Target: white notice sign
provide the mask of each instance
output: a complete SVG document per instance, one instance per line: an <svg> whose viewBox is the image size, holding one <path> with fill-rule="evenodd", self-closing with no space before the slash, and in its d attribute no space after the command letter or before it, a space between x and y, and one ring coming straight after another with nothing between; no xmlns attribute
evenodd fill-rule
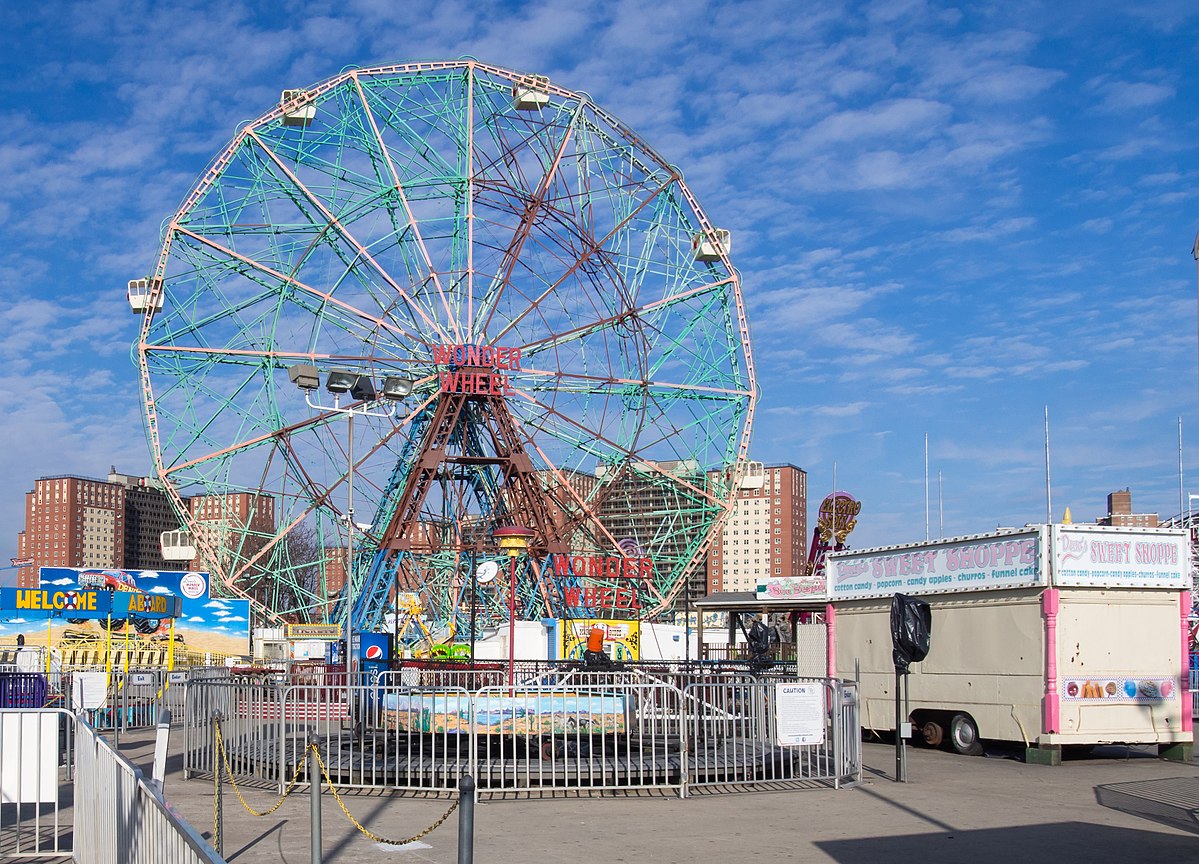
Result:
<svg viewBox="0 0 1199 864"><path fill-rule="evenodd" d="M78 711L103 707L107 698L107 677L105 672L76 672L72 677L72 710Z"/></svg>
<svg viewBox="0 0 1199 864"><path fill-rule="evenodd" d="M826 716L824 701L824 684L813 683L776 683L775 706L776 715L777 743L783 746L813 744L823 744L825 740Z"/></svg>

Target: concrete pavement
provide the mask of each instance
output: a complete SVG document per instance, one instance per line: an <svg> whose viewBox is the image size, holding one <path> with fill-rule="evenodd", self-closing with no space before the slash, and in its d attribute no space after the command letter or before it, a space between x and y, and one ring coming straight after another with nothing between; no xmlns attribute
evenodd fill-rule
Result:
<svg viewBox="0 0 1199 864"><path fill-rule="evenodd" d="M865 783L851 790L814 789L780 792L711 794L682 799L657 795L481 802L476 809L475 859L482 864L524 864L548 861L619 862L780 861L862 864L869 862L989 862L1162 861L1199 859L1199 821L1193 832L1100 805L1097 790L1106 784L1179 778L1199 782L1199 763L1168 763L1136 748L1108 747L1056 767L1023 764L1016 750L989 748L986 758L970 758L918 747L908 747L908 784L893 783L894 747L882 744L865 744ZM226 784L224 810L226 859L239 864L305 864L310 861L309 798L306 792L293 795L269 818L251 817ZM457 813L420 842L404 847L383 846L359 834L327 791L323 797L323 862L424 862L450 864L457 861ZM447 810L448 800L352 794L342 797L350 812L377 835L399 839L422 831ZM213 832L212 781L182 780L180 755L174 756L165 791L174 809L207 837ZM149 774L153 741L122 737L122 752ZM278 798L274 791L251 788L242 790L249 805L262 811ZM181 747L182 735L174 735L171 750Z"/></svg>

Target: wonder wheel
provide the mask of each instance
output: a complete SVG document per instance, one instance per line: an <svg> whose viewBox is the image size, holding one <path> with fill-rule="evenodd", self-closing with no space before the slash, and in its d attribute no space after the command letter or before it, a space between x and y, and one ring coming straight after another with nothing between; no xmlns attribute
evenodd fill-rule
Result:
<svg viewBox="0 0 1199 864"><path fill-rule="evenodd" d="M143 320L136 348L152 455L215 585L287 620L337 620L350 600L355 628L380 629L390 608L417 609L430 628L461 635L469 618L481 627L507 620L510 606L521 617L651 617L667 611L686 578L702 573L704 553L745 460L756 389L738 278L728 260L728 234L711 226L675 169L587 97L538 78L466 60L353 70L308 88L287 90L272 111L241 127L166 224L161 254L149 275L130 284L130 301ZM529 548L508 559L495 544L496 528L526 526ZM353 549L351 590L342 590L348 549Z"/></svg>

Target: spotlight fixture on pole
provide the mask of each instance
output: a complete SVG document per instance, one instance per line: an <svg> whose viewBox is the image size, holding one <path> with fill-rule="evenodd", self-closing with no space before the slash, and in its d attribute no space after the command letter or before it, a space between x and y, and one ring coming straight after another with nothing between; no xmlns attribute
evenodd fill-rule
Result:
<svg viewBox="0 0 1199 864"><path fill-rule="evenodd" d="M397 377L387 377L381 394L377 391L370 376L348 370L332 369L326 374L325 389L334 396L333 406L319 404L313 401L312 393L320 387L320 372L313 364L297 364L288 368L289 379L304 392L306 403L313 409L347 415L347 511L341 519L347 530L347 553L344 594L346 606L345 625L347 703L350 704L351 688L356 682L355 676L356 668L353 646L353 617L354 593L353 570L356 531L369 531L371 526L354 522L354 483L355 469L353 444L354 416L394 417L396 412L394 403L408 395L414 386L412 381ZM340 406L341 396L347 393L361 404L344 407ZM381 408L372 410L371 405L379 403L380 399L388 403Z"/></svg>

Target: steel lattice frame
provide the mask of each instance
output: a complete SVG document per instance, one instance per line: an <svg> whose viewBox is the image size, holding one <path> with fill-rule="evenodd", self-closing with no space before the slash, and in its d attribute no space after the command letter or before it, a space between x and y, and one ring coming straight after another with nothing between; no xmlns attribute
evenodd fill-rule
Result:
<svg viewBox="0 0 1199 864"><path fill-rule="evenodd" d="M253 597L274 615L319 621L329 614L329 576L347 541L343 528L348 472L345 414L309 408L287 375L294 364L408 376L418 383L395 417L356 416L353 478L356 513L374 520L354 567L358 626L378 627L395 584L418 592L429 615L446 623L461 615L470 566L498 554L487 540L490 528L513 517L498 510L503 478L483 467L423 499L419 531L439 541L388 555L384 534L441 399L436 345L500 345L521 349L521 368L508 372L513 394L502 400L529 465L560 523L556 543L577 555L612 556L633 550L654 560L653 578L638 590L644 617L662 611L702 559L746 458L756 387L739 281L724 252L713 261L697 262L692 237L716 235L677 171L586 96L549 84L540 110L517 110L512 90L533 80L517 73L465 60L353 70L326 81L241 128L168 222L152 282L154 293L136 345L152 457L224 593ZM553 577L544 537L521 562L520 609L524 617L601 611L566 608L562 585L613 586L616 580ZM507 586L500 580L479 588L483 621L506 618ZM461 453L481 446L475 423L452 433ZM297 106L314 106L310 123L294 123Z"/></svg>

